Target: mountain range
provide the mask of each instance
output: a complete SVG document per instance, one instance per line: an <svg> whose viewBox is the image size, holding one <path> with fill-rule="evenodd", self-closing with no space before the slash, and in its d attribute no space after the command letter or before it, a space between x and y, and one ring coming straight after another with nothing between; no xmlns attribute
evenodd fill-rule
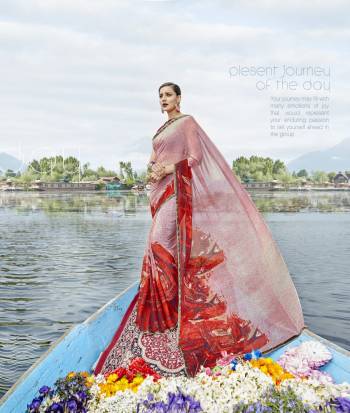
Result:
<svg viewBox="0 0 350 413"><path fill-rule="evenodd" d="M25 164L21 161L15 157L11 155L1 151L0 156L0 174L2 174L8 170L8 169L12 170L16 172L24 170L25 166Z"/></svg>
<svg viewBox="0 0 350 413"><path fill-rule="evenodd" d="M311 151L300 156L287 163L287 167L290 172L297 172L302 169L305 169L309 172L319 170L329 172L350 171L350 137L343 140L339 143L327 149L318 151ZM25 170L25 164L15 157L2 151L0 154L0 175L9 169L13 170L15 172Z"/></svg>
<svg viewBox="0 0 350 413"><path fill-rule="evenodd" d="M326 172L344 172L345 170L350 171L350 138L346 138L336 145L324 150L308 152L287 163L288 170L297 172L302 169L305 169L309 172L319 170Z"/></svg>

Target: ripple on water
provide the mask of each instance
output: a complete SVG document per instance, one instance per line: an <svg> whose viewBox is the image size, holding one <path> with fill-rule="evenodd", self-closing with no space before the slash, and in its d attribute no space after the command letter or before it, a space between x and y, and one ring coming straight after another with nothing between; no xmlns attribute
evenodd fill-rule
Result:
<svg viewBox="0 0 350 413"><path fill-rule="evenodd" d="M111 196L93 193L75 194L0 194L0 395L6 391L47 349L57 339L73 325L81 322L138 278L146 240L151 221L147 198L127 194ZM290 210L292 200L293 210L303 209L303 213L266 213L265 218L278 244L290 270L301 300L306 322L310 329L350 350L350 315L349 301L350 285L348 269L350 262L350 214L306 212L313 208L325 209L350 206L343 193L340 197L328 198L322 194L316 201L314 197L278 195L272 198L270 193L253 196L261 211L283 211L284 206Z"/></svg>

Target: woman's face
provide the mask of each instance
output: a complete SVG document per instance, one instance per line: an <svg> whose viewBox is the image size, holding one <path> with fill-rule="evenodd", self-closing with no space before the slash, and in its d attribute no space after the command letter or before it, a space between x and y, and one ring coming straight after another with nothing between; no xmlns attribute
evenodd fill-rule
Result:
<svg viewBox="0 0 350 413"><path fill-rule="evenodd" d="M159 95L160 103L160 104L163 110L170 112L174 111L177 103L179 104L182 97L178 96L177 96L175 92L171 86L165 86L160 89Z"/></svg>

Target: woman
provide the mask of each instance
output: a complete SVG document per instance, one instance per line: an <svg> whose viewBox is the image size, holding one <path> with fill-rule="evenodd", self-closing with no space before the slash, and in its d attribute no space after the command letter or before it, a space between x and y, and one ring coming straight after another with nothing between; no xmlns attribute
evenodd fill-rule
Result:
<svg viewBox="0 0 350 413"><path fill-rule="evenodd" d="M162 112L167 111L168 119L158 130L153 138L153 149L149 165L151 186L150 205L153 219L144 256L139 289L111 343L99 359L95 373L106 372L120 366L126 366L134 356L142 357L155 369L164 375L175 374L195 375L201 365L213 366L223 351L238 355L257 349L263 351L270 350L300 333L304 326L304 322L299 299L285 263L263 218L217 148L192 116L180 113L181 90L175 83L165 83L158 88Z"/></svg>

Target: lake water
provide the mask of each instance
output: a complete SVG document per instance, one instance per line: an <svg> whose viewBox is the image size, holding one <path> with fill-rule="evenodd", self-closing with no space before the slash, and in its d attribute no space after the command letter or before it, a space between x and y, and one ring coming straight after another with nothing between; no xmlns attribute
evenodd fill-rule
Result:
<svg viewBox="0 0 350 413"><path fill-rule="evenodd" d="M151 221L147 196L129 193L0 193L0 396L48 349L48 347L74 324L84 320L109 300L139 278L142 258ZM251 194L253 199L269 226L287 264L299 294L308 327L316 333L325 337L350 350L350 193L286 193Z"/></svg>

